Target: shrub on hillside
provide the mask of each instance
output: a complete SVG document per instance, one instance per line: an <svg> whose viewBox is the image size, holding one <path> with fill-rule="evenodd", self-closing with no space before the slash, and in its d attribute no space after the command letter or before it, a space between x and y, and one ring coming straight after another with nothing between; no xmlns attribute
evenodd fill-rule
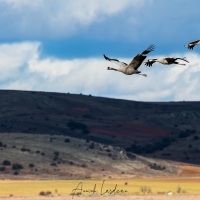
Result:
<svg viewBox="0 0 200 200"><path fill-rule="evenodd" d="M29 149L24 146L21 148L22 153L23 152L27 152L25 151L30 152L30 149Z"/></svg>
<svg viewBox="0 0 200 200"><path fill-rule="evenodd" d="M11 163L9 160L4 160L2 163L2 165L8 166L12 164Z"/></svg>
<svg viewBox="0 0 200 200"><path fill-rule="evenodd" d="M196 130L190 129L186 129L186 130L179 133L179 138L185 138L190 136L191 135L196 133Z"/></svg>
<svg viewBox="0 0 200 200"><path fill-rule="evenodd" d="M128 152L126 153L127 157L129 157L131 159L136 159L137 158L135 154Z"/></svg>
<svg viewBox="0 0 200 200"><path fill-rule="evenodd" d="M151 169L158 170L165 170L166 169L165 166L162 166L156 163L151 164L149 165Z"/></svg>
<svg viewBox="0 0 200 200"><path fill-rule="evenodd" d="M31 168L35 167L34 164L30 163L32 164L29 164L30 169Z"/></svg>
<svg viewBox="0 0 200 200"><path fill-rule="evenodd" d="M68 127L72 130L78 129L83 131L82 132L82 133L87 134L89 133L89 131L87 127L87 125L83 124L84 123L73 121L75 120L70 120L67 124Z"/></svg>
<svg viewBox="0 0 200 200"><path fill-rule="evenodd" d="M199 140L199 136L195 135L193 138L193 140Z"/></svg>
<svg viewBox="0 0 200 200"><path fill-rule="evenodd" d="M138 144L133 144L129 147L126 148L126 150L134 153L153 153L157 151L162 150L167 147L171 145L172 141L173 142L171 138L167 137L166 137L162 139L161 140L151 144L149 143L143 146L137 145Z"/></svg>
<svg viewBox="0 0 200 200"><path fill-rule="evenodd" d="M54 154L56 157L59 157L59 152L57 151L55 151Z"/></svg>
<svg viewBox="0 0 200 200"><path fill-rule="evenodd" d="M0 167L0 171L5 171L6 167L2 166Z"/></svg>
<svg viewBox="0 0 200 200"><path fill-rule="evenodd" d="M16 164L18 163L12 165L12 167L13 170L18 170L23 169L23 166L20 164Z"/></svg>
<svg viewBox="0 0 200 200"><path fill-rule="evenodd" d="M52 161L51 166L55 166L56 168L57 164L53 162Z"/></svg>
<svg viewBox="0 0 200 200"><path fill-rule="evenodd" d="M65 143L70 143L70 139L68 138L66 138L65 141Z"/></svg>
<svg viewBox="0 0 200 200"><path fill-rule="evenodd" d="M89 149L94 149L95 147L94 143L93 142L89 145Z"/></svg>
<svg viewBox="0 0 200 200"><path fill-rule="evenodd" d="M16 171L12 174L17 175L20 173L17 171Z"/></svg>

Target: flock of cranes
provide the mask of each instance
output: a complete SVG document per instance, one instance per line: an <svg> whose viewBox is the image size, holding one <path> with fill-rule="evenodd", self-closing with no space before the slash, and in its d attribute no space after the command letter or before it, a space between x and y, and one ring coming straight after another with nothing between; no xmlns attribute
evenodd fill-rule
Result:
<svg viewBox="0 0 200 200"><path fill-rule="evenodd" d="M145 55L147 54L154 50L155 46L154 45L150 45L147 49L140 53L135 56L129 64L122 62L116 59L112 59L108 57L105 54L104 57L105 59L118 65L119 66L121 67L117 68L108 67L107 70L112 70L124 73L124 74L129 75L135 74L145 76L143 77L147 77L147 75L146 74L142 74L138 69L147 56ZM177 62L177 60L181 60L189 63L185 58L167 57L165 58L148 59L145 63L145 65L150 67L154 64L152 63L158 62L165 65L175 64L180 65L185 65L185 63L181 63ZM193 49L196 45L200 44L200 40L198 40L191 42L183 47L186 47L184 48Z"/></svg>

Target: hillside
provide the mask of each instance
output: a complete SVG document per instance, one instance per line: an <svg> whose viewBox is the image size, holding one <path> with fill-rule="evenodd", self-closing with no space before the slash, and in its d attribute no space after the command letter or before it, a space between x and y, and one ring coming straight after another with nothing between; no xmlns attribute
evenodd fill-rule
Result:
<svg viewBox="0 0 200 200"><path fill-rule="evenodd" d="M152 174L160 172L164 175L168 174L172 167L173 169L170 173L180 173L180 168L173 167L167 165L172 161L193 164L200 164L200 149L199 145L200 129L199 121L200 117L200 102L140 102L89 96L82 95L42 92L0 90L0 145L4 153L2 159L10 159L14 164L18 160L27 160L22 156L26 155L36 163L44 162L41 160L37 160L41 152L46 155L41 156L49 167L44 170L45 167L39 165L35 173L42 170L48 176L48 170L53 170L66 174L66 169L62 172L64 167L59 164L64 162L74 166L70 169L75 169L74 165L83 170L82 177L87 177L95 178L95 174L91 177L91 172L95 169L98 171L109 171L103 173L106 176L112 176L111 171L115 171L113 177L123 174L128 174L127 176L136 176L143 173L142 169L147 169L151 170L146 174ZM110 172L106 167L111 161L114 166ZM77 150L82 153L76 163L77 157L72 155L77 155ZM63 154L61 158L53 153L62 151ZM71 170L67 176L78 177ZM30 162L26 161L22 164L29 167ZM65 138L70 138L70 142L66 145ZM137 160L140 164L133 163L132 159ZM14 143L20 139L20 146ZM167 160L165 164L159 163L163 160ZM151 157L152 161L146 161L146 159ZM96 156L104 156L97 160ZM16 152L20 153L17 160ZM9 167L7 167L8 175L10 174ZM120 162L122 166L116 169ZM28 174L32 170L30 166ZM40 143L37 138L41 138ZM151 171L153 166L155 171ZM139 169L138 166L144 166ZM184 169L187 171L187 165ZM138 168L140 173L136 172ZM62 141L57 143L54 141Z"/></svg>
<svg viewBox="0 0 200 200"><path fill-rule="evenodd" d="M122 148L103 145L95 142L87 141L87 140L55 135L53 136L46 134L10 134L0 134L0 140L4 142L1 148L0 175L0 179L80 179L101 179L126 178L161 176L177 175L181 173L181 169L177 164L165 161L143 157L125 152Z"/></svg>

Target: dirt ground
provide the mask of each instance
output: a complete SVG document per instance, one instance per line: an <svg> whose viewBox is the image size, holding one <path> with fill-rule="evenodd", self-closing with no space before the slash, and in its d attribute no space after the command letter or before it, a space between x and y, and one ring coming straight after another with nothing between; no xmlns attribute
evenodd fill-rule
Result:
<svg viewBox="0 0 200 200"><path fill-rule="evenodd" d="M0 199L9 200L71 200L69 199L78 200L188 200L188 198L191 200L198 200L200 199L200 195L170 195L172 196L164 195L133 195L127 196L129 195L124 196L120 196L114 195L116 196L90 196L92 197L84 196L77 196L73 198L71 198L73 197L68 195L66 196L42 197L16 197L0 198Z"/></svg>

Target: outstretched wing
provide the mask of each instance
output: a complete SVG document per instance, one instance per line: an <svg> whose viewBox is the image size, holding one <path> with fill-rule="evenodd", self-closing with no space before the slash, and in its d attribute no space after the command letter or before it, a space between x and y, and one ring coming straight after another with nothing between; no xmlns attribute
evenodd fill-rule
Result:
<svg viewBox="0 0 200 200"><path fill-rule="evenodd" d="M147 56L146 56L139 54L135 56L129 65L129 67L131 67L136 70L138 69Z"/></svg>
<svg viewBox="0 0 200 200"><path fill-rule="evenodd" d="M185 46L185 47L189 49L193 49L195 45L200 44L200 40L196 40L196 41L191 42Z"/></svg>
<svg viewBox="0 0 200 200"><path fill-rule="evenodd" d="M147 54L152 51L153 51L155 47L154 45L150 45L148 48L141 53L135 56L131 62L130 61L129 67L131 67L135 69L136 70L138 69L147 56L142 55L145 54Z"/></svg>
<svg viewBox="0 0 200 200"><path fill-rule="evenodd" d="M105 59L118 65L121 67L127 66L127 64L116 59L114 59L108 58L105 54L104 57Z"/></svg>
<svg viewBox="0 0 200 200"><path fill-rule="evenodd" d="M179 60L177 59L182 60L189 63L189 61L185 60L185 56L184 58L175 58L175 60Z"/></svg>
<svg viewBox="0 0 200 200"><path fill-rule="evenodd" d="M194 45L200 42L200 40L196 40L196 41L191 42L188 44L194 44Z"/></svg>
<svg viewBox="0 0 200 200"><path fill-rule="evenodd" d="M154 64L152 63L155 63L155 60L150 59L146 61L145 64L145 65L150 67Z"/></svg>
<svg viewBox="0 0 200 200"><path fill-rule="evenodd" d="M141 53L139 54L147 54L155 49L155 46L154 45L150 45L148 48Z"/></svg>

